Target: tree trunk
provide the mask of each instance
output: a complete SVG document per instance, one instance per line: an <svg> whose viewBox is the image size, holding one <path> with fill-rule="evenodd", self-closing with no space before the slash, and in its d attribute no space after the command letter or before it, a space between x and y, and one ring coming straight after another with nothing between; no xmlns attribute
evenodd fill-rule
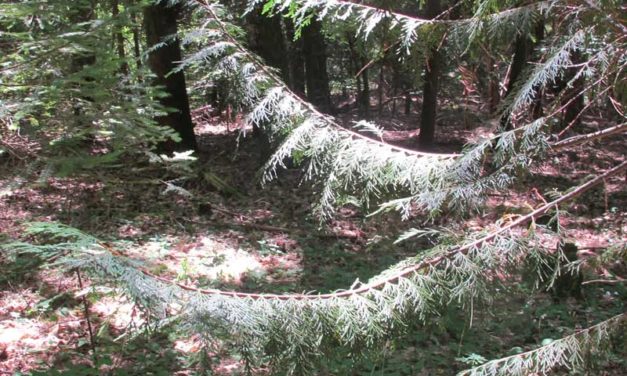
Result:
<svg viewBox="0 0 627 376"><path fill-rule="evenodd" d="M559 130L564 131L568 129L577 128L581 122L581 113L585 106L583 92L585 84L584 76L580 75L577 79L572 82L578 70L577 68L570 68L566 70L563 78L558 82L559 86L559 92L563 91L561 105L566 107L563 111L562 119L560 123ZM583 60L581 55L581 51L577 50L571 52L571 62L575 65L580 64Z"/></svg>
<svg viewBox="0 0 627 376"><path fill-rule="evenodd" d="M141 39L140 28L141 26L138 21L136 12L134 8L135 7L134 0L132 0L124 4L130 8L130 15L132 23L133 45L133 51L137 69L139 70L142 68L141 49Z"/></svg>
<svg viewBox="0 0 627 376"><path fill-rule="evenodd" d="M312 20L311 24L302 31L305 61L307 96L309 101L316 106L323 112L330 112L332 108L330 96L329 79L327 69L327 61L326 44L322 31L322 27L320 22L316 20Z"/></svg>
<svg viewBox="0 0 627 376"><path fill-rule="evenodd" d="M257 9L256 11L250 12L246 20L248 25L248 44L251 50L260 56L270 66L278 69L283 80L290 86L289 64L288 53L280 15L269 16L261 14L261 9Z"/></svg>
<svg viewBox="0 0 627 376"><path fill-rule="evenodd" d="M521 75L533 53L534 43L528 35L524 34L520 34L516 37L514 56L510 68L509 78L507 84L505 97L513 95L514 89L521 78ZM531 109L533 119L534 118L540 117L542 111L540 93L538 93ZM544 38L544 20L540 20L536 26L535 33L536 39L536 43ZM500 123L503 129L512 129L511 118L511 114L507 113L502 115ZM536 92L540 89L537 87Z"/></svg>
<svg viewBox="0 0 627 376"><path fill-rule="evenodd" d="M436 122L437 108L437 101L441 69L441 57L439 52L435 47L430 51L431 55L427 62L425 69L425 73L423 91L423 99L421 115L419 140L418 140L420 148L428 148L433 147ZM427 0L426 13L426 18L434 18L441 12L440 7L440 0Z"/></svg>
<svg viewBox="0 0 627 376"><path fill-rule="evenodd" d="M378 89L377 87L378 93L378 115L381 116L383 112L383 96L384 76L384 62L382 62L380 69L378 83Z"/></svg>
<svg viewBox="0 0 627 376"><path fill-rule="evenodd" d="M72 8L69 17L73 23L78 24L88 22L92 20L94 15L94 8L95 4L90 0L81 0L76 2ZM71 72L79 72L86 66L95 64L96 60L95 54L88 52L84 52L78 53L72 58L71 65Z"/></svg>
<svg viewBox="0 0 627 376"><path fill-rule="evenodd" d="M364 118L369 119L370 117L370 96L369 73L369 69L367 68L362 71L361 75L362 83L362 90L359 97L361 111ZM361 63L362 67L368 62L364 60Z"/></svg>
<svg viewBox="0 0 627 376"><path fill-rule="evenodd" d="M119 59L121 60L120 70L126 77L129 73L129 67L126 58L125 48L124 44L125 42L121 27L121 23L119 19L117 19L119 16L119 0L112 0L112 15L115 20L114 33L114 43L116 47Z"/></svg>
<svg viewBox="0 0 627 376"><path fill-rule="evenodd" d="M176 150L197 150L197 144L193 129L194 125L191 117L184 73L181 71L174 74L170 74L182 57L179 40L175 39L165 45L152 51L149 55L148 64L156 76L155 84L164 87L167 95L159 100L162 105L174 111L156 119L159 124L172 127L181 137L181 141L178 145L171 141L166 142L158 147L162 152L172 152ZM148 46L151 47L163 41L165 37L177 34L177 18L179 11L178 6L168 6L166 0L144 7L144 19L147 42Z"/></svg>
<svg viewBox="0 0 627 376"><path fill-rule="evenodd" d="M303 46L303 38L294 39L295 32L293 22L290 20L286 20L286 33L290 42L288 42L289 60L289 80L290 88L296 93L304 97L306 90L306 83L305 64Z"/></svg>

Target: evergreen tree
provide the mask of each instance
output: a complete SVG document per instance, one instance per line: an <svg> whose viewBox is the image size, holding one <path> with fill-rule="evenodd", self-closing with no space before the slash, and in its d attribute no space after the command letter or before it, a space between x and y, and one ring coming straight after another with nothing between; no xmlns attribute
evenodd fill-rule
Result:
<svg viewBox="0 0 627 376"><path fill-rule="evenodd" d="M333 216L335 208L348 201L380 213L397 209L406 220L415 215L427 220L479 211L489 194L509 188L523 173L568 145L578 145L625 132L625 121L602 130L556 141L551 132L571 103L581 97L591 101L623 87L626 45L619 2L553 1L501 8L492 0L470 2L465 9L473 14L459 19L443 19L439 0L427 0L424 18L366 4L337 0L271 0L263 3L265 12L289 17L296 35L301 35L308 102L296 92L302 84L284 82L302 68L288 68L282 58L279 72L265 64L273 59L266 47L258 47L266 61L249 49L237 18L218 3L199 0L142 3L150 67L164 93L140 79L140 70L125 66L125 54L103 48L120 29L111 18L122 19L106 2L111 16L103 20L84 17L78 25L69 4L61 0L45 4L58 31L26 30L19 19L39 11L30 1L2 5L13 12L0 18L0 31L17 22L19 31L10 34L0 47L8 51L0 61L0 83L29 88L0 91L5 108L0 115L7 122L45 123L52 130L45 108L55 108L55 118L74 116L74 103L81 103L81 118L88 120L63 134L70 140L96 134L90 124L114 134L105 140L110 149L106 155L116 156L136 145L154 145L181 136L183 149L197 149L184 74L230 87L229 102L248 113L246 122L264 131L276 148L262 170L263 184L279 177L278 171L288 159L303 166L305 181L311 182L320 194L316 212L323 222ZM458 233L449 230L411 229L400 235L399 242L427 236L435 240L433 247L422 249L365 282L358 281L343 290L315 293L269 294L198 288L164 278L114 250L124 244L109 244L73 228L49 223L32 223L26 233L45 240L40 244L14 242L4 247L14 252L28 252L60 260L69 270L82 269L122 287L158 323L180 322L183 329L200 334L208 347L222 338L237 351L249 369L265 364L278 374L314 374L321 362L345 352L356 358L376 355L385 343L404 331L408 322L426 324L453 306L469 307L471 316L476 302L490 302L500 288L494 276L501 272L522 274L521 265L529 265L541 283L553 285L563 273L576 273L581 265L569 258L563 245L551 250L542 243L542 234L550 233L563 240L559 211L562 206L627 170L627 161L621 161L525 213L490 224L483 230ZM369 121L358 121L353 129L327 114L332 108L324 24L342 22L366 46L377 28L393 29L397 56L426 55L420 144L430 147L434 136L438 95L446 59L462 54L496 33L502 37L488 47L507 51L513 35L519 35L520 51L500 116L510 125L455 153L443 154L406 149L383 141L383 128ZM623 334L627 316L624 312L531 351L483 363L462 373L466 375L541 375L560 367L583 368L590 356L607 352L613 337ZM540 18L551 25L533 53L528 52L527 39ZM69 56L90 57L88 64L79 64L50 54L65 49L72 41ZM176 27L183 5L190 12L188 29L184 34ZM31 77L10 75L27 65L33 73L41 63L48 68ZM361 76L363 101L370 102L368 77ZM549 96L549 88L562 80L566 82L557 95ZM587 108L577 107L577 115L563 115L569 125ZM531 110L542 95L543 117ZM540 219L548 215L555 228L539 225ZM59 78L50 73L60 67L68 73ZM249 12L259 8L260 1L250 1ZM624 256L624 243L613 257ZM15 47L22 43L32 43L26 48ZM43 89L58 87L56 94Z"/></svg>

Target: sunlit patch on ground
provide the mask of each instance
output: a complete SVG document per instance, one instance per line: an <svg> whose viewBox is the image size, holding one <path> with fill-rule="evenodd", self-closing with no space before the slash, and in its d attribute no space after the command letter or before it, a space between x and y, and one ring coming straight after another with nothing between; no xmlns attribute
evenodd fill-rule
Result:
<svg viewBox="0 0 627 376"><path fill-rule="evenodd" d="M55 323L47 322L37 319L29 319L21 317L19 318L0 320L0 368L11 369L15 371L29 369L40 360L47 358L49 353L53 353L59 351L61 345L66 345L66 340L62 339L65 331L72 331L74 326L78 326L77 322L70 321Z"/></svg>

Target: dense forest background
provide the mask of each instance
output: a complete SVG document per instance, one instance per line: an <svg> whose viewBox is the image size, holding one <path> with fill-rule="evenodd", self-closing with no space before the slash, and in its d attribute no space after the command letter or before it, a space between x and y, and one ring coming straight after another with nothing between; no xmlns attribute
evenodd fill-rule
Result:
<svg viewBox="0 0 627 376"><path fill-rule="evenodd" d="M0 2L0 375L564 375L622 375L626 373L627 223L626 103L627 7L619 0L428 0L420 1L266 0L9 0Z"/></svg>

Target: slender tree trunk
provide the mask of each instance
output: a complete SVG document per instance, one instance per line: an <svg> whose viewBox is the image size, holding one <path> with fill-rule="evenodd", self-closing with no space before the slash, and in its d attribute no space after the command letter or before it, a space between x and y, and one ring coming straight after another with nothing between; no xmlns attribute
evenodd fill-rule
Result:
<svg viewBox="0 0 627 376"><path fill-rule="evenodd" d="M86 23L93 20L95 5L92 0L78 0L71 10L69 17L72 22L76 24ZM72 56L70 64L70 73L76 73L80 72L87 66L96 64L96 55L90 51L81 51ZM81 93L75 100L73 107L74 119L78 127L88 127L89 120L85 119L84 102L93 102L94 98L88 94ZM82 78L86 83L94 81L94 77L84 76ZM81 83L77 82L76 86L81 92L85 85ZM85 140L89 142L95 138L90 133ZM90 48L89 44L83 47Z"/></svg>
<svg viewBox="0 0 627 376"><path fill-rule="evenodd" d="M521 75L528 63L528 61L531 57L536 43L544 37L544 20L540 20L535 29L536 42L534 43L528 35L524 34L519 34L516 38L513 58L510 68L509 78L507 84L505 97L512 95L516 86L521 78ZM531 110L534 118L539 117L542 111L540 94L538 93ZM511 114L507 113L502 115L500 123L503 129L512 129L511 118ZM536 92L540 89L537 87Z"/></svg>
<svg viewBox="0 0 627 376"><path fill-rule="evenodd" d="M332 110L329 84L329 79L327 69L327 61L326 44L322 30L322 26L320 22L316 20L312 20L311 24L303 30L303 36L306 76L307 95L310 102L319 108L322 112L329 112Z"/></svg>
<svg viewBox="0 0 627 376"><path fill-rule="evenodd" d="M419 145L422 148L429 148L433 146L435 133L437 109L437 102L442 60L439 51L433 47L425 69L425 73L423 91L423 99L420 124ZM427 0L426 13L426 18L435 18L441 11L440 4L440 0Z"/></svg>
<svg viewBox="0 0 627 376"><path fill-rule="evenodd" d="M122 33L120 20L118 19L119 15L119 0L112 0L112 16L116 21L114 33L114 41L117 50L118 56L121 61L120 71L126 76L129 74L129 68L128 64L126 60L125 43L124 37Z"/></svg>
<svg viewBox="0 0 627 376"><path fill-rule="evenodd" d="M506 92L505 97L510 96L523 70L527 63L530 53L531 48L530 47L531 42L527 35L518 35L515 42L515 47L514 54L510 69L510 72L506 88Z"/></svg>
<svg viewBox="0 0 627 376"><path fill-rule="evenodd" d="M163 46L152 51L149 55L148 64L156 76L155 84L164 87L167 95L160 100L164 106L175 111L156 119L160 124L172 127L180 135L181 141L178 145L170 140L159 147L163 152L171 152L177 150L197 150L197 144L193 129L194 125L192 121L184 74L182 71L170 74L182 57L179 40L175 39ZM144 7L144 19L147 42L148 46L151 47L163 41L165 37L177 34L177 18L179 11L178 6L169 6L166 0Z"/></svg>
<svg viewBox="0 0 627 376"><path fill-rule="evenodd" d="M392 115L395 116L397 111L397 99L399 83L399 76L398 69L395 63L393 61L392 70L393 68L392 87L393 85L392 91L392 95L393 99L392 104Z"/></svg>
<svg viewBox="0 0 627 376"><path fill-rule="evenodd" d="M95 5L92 0L78 0L72 7L69 17L72 22L76 24L88 22L92 20L94 15L94 7ZM86 66L95 64L96 60L95 54L88 52L81 52L72 58L71 65L71 72L79 72Z"/></svg>
<svg viewBox="0 0 627 376"><path fill-rule="evenodd" d="M378 83L378 112L379 116L381 116L383 112L383 97L384 75L384 63L382 62L380 69Z"/></svg>
<svg viewBox="0 0 627 376"><path fill-rule="evenodd" d="M363 69L361 74L362 84L362 90L360 96L360 106L362 110L363 115L366 119L370 119L370 94L369 73L369 69ZM361 63L362 67L368 62L364 60Z"/></svg>
<svg viewBox="0 0 627 376"><path fill-rule="evenodd" d="M514 46L514 54L511 65L510 65L508 81L507 81L505 98L509 97L512 94L519 77L527 63L530 52L530 46L531 42L526 34L519 34L516 38ZM509 130L512 128L511 115L508 111L501 116L500 123L502 129Z"/></svg>
<svg viewBox="0 0 627 376"><path fill-rule="evenodd" d="M133 45L133 51L137 69L139 70L142 68L141 47L141 40L140 25L138 20L137 15L134 9L131 9L130 14L131 19L132 23ZM126 5L130 7L135 7L134 0L130 0Z"/></svg>
<svg viewBox="0 0 627 376"><path fill-rule="evenodd" d="M490 114L495 114L497 110L500 100L500 96L498 76L495 73L497 68L495 59L491 56L487 56L482 71L482 75L486 77L488 81L487 84L488 110Z"/></svg>
<svg viewBox="0 0 627 376"><path fill-rule="evenodd" d="M534 120L539 118L543 116L543 104L542 102L544 94L543 90L539 87L535 87L536 95L532 108L532 116ZM535 30L535 38L537 43L544 39L545 35L545 23L543 19L537 23Z"/></svg>
<svg viewBox="0 0 627 376"><path fill-rule="evenodd" d="M577 72L577 68L568 68L560 83L560 91L563 91L561 103L566 106L563 112L562 119L560 123L559 130L561 131L567 128L571 129L576 128L580 125L581 121L580 113L584 108L584 94L580 95L584 89L585 80L582 74L572 82ZM584 61L581 55L581 51L577 50L571 52L571 62L576 65Z"/></svg>
<svg viewBox="0 0 627 376"><path fill-rule="evenodd" d="M295 34L293 22L286 18L285 23L286 33L288 42L289 66L289 80L290 88L299 95L305 97L306 88L305 65L303 46L303 38L294 39Z"/></svg>

